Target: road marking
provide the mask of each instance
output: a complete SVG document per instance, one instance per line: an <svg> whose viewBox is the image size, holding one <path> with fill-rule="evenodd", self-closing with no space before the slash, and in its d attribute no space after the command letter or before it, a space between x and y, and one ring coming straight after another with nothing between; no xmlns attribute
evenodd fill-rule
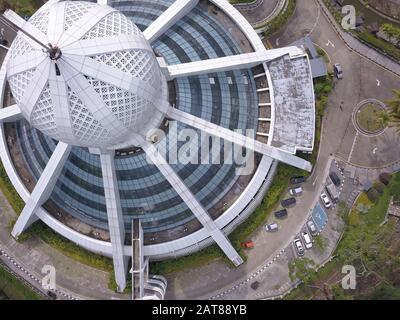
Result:
<svg viewBox="0 0 400 320"><path fill-rule="evenodd" d="M376 146L372 151L373 154L375 155L378 149Z"/></svg>
<svg viewBox="0 0 400 320"><path fill-rule="evenodd" d="M315 178L315 179L312 185L314 186L315 185L318 178L318 174Z"/></svg>
<svg viewBox="0 0 400 320"><path fill-rule="evenodd" d="M380 80L377 79L376 82L377 80L377 86L380 87L381 85Z"/></svg>
<svg viewBox="0 0 400 320"><path fill-rule="evenodd" d="M348 158L347 162L352 163L350 162L355 148L359 134L359 132L357 131L355 136L351 150Z"/></svg>
<svg viewBox="0 0 400 320"><path fill-rule="evenodd" d="M328 41L326 44L326 46L333 46L331 47L335 48L335 46L333 42L329 40Z"/></svg>
<svg viewBox="0 0 400 320"><path fill-rule="evenodd" d="M281 38L277 38L275 42L277 47L278 45L279 47L279 39Z"/></svg>

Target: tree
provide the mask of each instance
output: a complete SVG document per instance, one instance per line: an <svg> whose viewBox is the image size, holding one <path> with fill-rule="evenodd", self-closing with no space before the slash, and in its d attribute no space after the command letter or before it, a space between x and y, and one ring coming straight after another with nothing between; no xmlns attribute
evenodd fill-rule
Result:
<svg viewBox="0 0 400 320"><path fill-rule="evenodd" d="M391 125L389 126L397 128L396 129L396 131L400 133L400 90L393 90L394 95L393 99L385 101L389 108L389 113Z"/></svg>
<svg viewBox="0 0 400 320"><path fill-rule="evenodd" d="M308 258L300 258L293 260L289 265L289 274L291 281L295 281L297 279L304 283L306 286L312 279L313 274L315 271L315 266L316 266L314 261Z"/></svg>

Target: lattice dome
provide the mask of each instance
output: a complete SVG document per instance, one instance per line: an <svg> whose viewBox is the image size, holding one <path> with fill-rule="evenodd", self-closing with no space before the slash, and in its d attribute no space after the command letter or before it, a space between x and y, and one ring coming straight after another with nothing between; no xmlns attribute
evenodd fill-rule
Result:
<svg viewBox="0 0 400 320"><path fill-rule="evenodd" d="M32 126L53 138L78 146L107 148L137 140L138 135L144 138L150 130L158 127L162 120L167 104L166 83L150 45L136 25L118 11L107 6L81 1L65 1L44 6L31 17L26 26L26 31L44 44L58 52L57 57L24 34L19 33L11 48L10 59L7 67L8 79L12 93L24 116Z"/></svg>

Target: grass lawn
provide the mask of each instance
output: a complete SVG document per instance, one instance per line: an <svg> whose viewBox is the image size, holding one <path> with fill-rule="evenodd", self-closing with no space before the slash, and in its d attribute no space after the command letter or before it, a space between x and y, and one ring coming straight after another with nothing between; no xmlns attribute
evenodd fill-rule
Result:
<svg viewBox="0 0 400 320"><path fill-rule="evenodd" d="M3 294L3 299L6 298L12 300L41 300L42 298L23 284L21 282L11 275L0 265L0 301Z"/></svg>
<svg viewBox="0 0 400 320"><path fill-rule="evenodd" d="M41 0L0 0L0 8L5 9L9 8L13 10L17 13L22 16L29 16L29 17L33 15L39 7L43 5L45 1Z"/></svg>
<svg viewBox="0 0 400 320"><path fill-rule="evenodd" d="M371 103L364 106L358 111L357 116L357 122L360 127L364 130L371 133L378 132L384 129L384 125L380 119L382 113L387 111L385 111L380 107L373 104Z"/></svg>

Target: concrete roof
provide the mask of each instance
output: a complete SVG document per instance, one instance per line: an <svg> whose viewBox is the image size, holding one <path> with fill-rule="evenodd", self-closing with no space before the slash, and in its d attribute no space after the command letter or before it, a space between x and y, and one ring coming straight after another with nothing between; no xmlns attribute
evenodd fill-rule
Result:
<svg viewBox="0 0 400 320"><path fill-rule="evenodd" d="M314 142L315 120L315 103L313 85L307 56L303 56L292 59L288 54L269 63L268 65L273 85L273 90L275 110L274 132L273 135L272 146L294 154L297 150L312 151Z"/></svg>

